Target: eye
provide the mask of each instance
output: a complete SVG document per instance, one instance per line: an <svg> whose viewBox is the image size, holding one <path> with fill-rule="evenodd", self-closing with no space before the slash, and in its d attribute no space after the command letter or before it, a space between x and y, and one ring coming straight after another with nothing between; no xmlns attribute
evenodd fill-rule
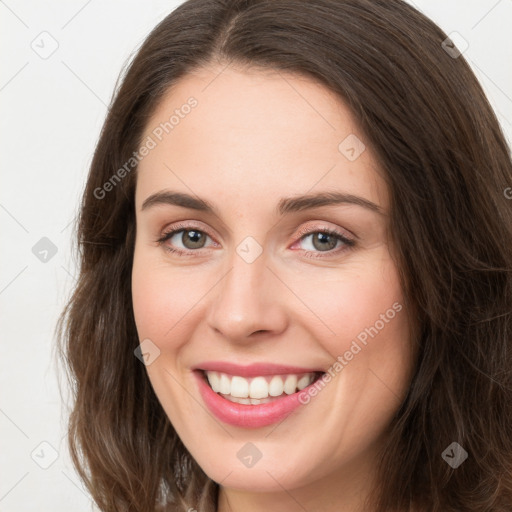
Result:
<svg viewBox="0 0 512 512"><path fill-rule="evenodd" d="M314 258L318 258L327 257L338 254L355 246L355 241L347 237L342 233L337 230L323 227L318 229L303 229L298 234L299 240L292 245L292 247L303 241L310 239L308 244L309 248L304 249L304 256ZM171 230L166 232L157 241L159 244L164 245L164 249L179 256L188 255L196 256L197 249L205 248L205 243L207 238L211 238L206 232L191 225L178 225ZM325 257L320 253L328 253ZM183 247L175 246L180 243Z"/></svg>
<svg viewBox="0 0 512 512"><path fill-rule="evenodd" d="M294 245L302 241L309 240L309 242L305 244L307 247L304 254L306 257L321 258L336 255L349 249L355 246L355 241L346 237L344 234L335 229L325 228L316 229L302 230L299 233L300 239ZM329 253L325 257L320 253Z"/></svg>
<svg viewBox="0 0 512 512"><path fill-rule="evenodd" d="M175 227L170 231L164 233L162 237L157 240L157 242L164 245L164 249L179 256L184 255L189 255L199 249L204 248L206 238L210 238L208 234L201 230L189 225L180 225ZM174 246L180 242L184 247L176 247ZM171 244L166 243L170 240Z"/></svg>

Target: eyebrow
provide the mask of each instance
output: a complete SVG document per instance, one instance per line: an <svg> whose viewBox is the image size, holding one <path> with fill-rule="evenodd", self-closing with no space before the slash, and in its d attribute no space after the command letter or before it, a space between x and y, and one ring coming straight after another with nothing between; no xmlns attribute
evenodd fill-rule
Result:
<svg viewBox="0 0 512 512"><path fill-rule="evenodd" d="M362 207L384 216L384 210L378 205L364 198L350 194L338 192L321 192L313 194L283 198L279 200L276 210L278 214L282 216L288 213L302 211L318 207L342 204L350 204ZM141 211L145 210L157 205L174 205L213 214L220 217L220 213L216 207L204 199L184 193L166 190L162 190L147 197L141 206Z"/></svg>

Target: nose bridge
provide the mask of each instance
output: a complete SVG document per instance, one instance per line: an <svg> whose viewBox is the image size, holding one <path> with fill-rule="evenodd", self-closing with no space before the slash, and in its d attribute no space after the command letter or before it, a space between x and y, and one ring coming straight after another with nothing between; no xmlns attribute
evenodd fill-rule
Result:
<svg viewBox="0 0 512 512"><path fill-rule="evenodd" d="M234 247L230 256L227 271L219 283L217 292L210 306L209 321L210 326L228 338L235 340L242 340L257 331L278 331L284 328L285 318L276 294L277 280L267 266L269 261L260 244L251 237L247 237L238 246Z"/></svg>

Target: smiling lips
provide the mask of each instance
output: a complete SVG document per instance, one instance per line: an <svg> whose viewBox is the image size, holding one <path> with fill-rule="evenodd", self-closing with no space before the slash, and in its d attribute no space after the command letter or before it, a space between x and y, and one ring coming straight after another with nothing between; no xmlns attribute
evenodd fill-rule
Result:
<svg viewBox="0 0 512 512"><path fill-rule="evenodd" d="M247 366L241 366L230 363L218 362L209 362L197 366L194 372L197 378L201 394L208 408L221 420L232 425L248 428L256 428L272 424L283 419L302 404L298 399L298 393L311 385L323 374L322 370L270 364L254 364Z"/></svg>
<svg viewBox="0 0 512 512"><path fill-rule="evenodd" d="M305 388L315 380L316 373L293 374L268 376L259 376L251 378L245 378L239 375L234 376L224 373L213 371L206 371L206 377L213 391L222 395L230 401L239 403L256 405L264 402L260 399L266 399L270 397L278 397L284 394L290 395Z"/></svg>

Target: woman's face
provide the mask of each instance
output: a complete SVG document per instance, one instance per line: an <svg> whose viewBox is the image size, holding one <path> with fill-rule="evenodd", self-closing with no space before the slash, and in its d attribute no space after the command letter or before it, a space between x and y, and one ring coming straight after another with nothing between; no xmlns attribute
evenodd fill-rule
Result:
<svg viewBox="0 0 512 512"><path fill-rule="evenodd" d="M401 288L388 243L388 192L371 151L346 107L323 86L300 76L218 66L186 76L165 97L146 126L137 179L136 198L137 231L132 278L134 315L149 378L165 411L185 446L208 476L227 489L257 493L309 488L328 482L350 482L354 492L368 479L385 432L410 383L413 354ZM217 393L203 379L207 368L221 371L209 374ZM222 395L238 395L238 402L249 392L246 403L235 403ZM327 372L319 381L309 384L315 372Z"/></svg>

